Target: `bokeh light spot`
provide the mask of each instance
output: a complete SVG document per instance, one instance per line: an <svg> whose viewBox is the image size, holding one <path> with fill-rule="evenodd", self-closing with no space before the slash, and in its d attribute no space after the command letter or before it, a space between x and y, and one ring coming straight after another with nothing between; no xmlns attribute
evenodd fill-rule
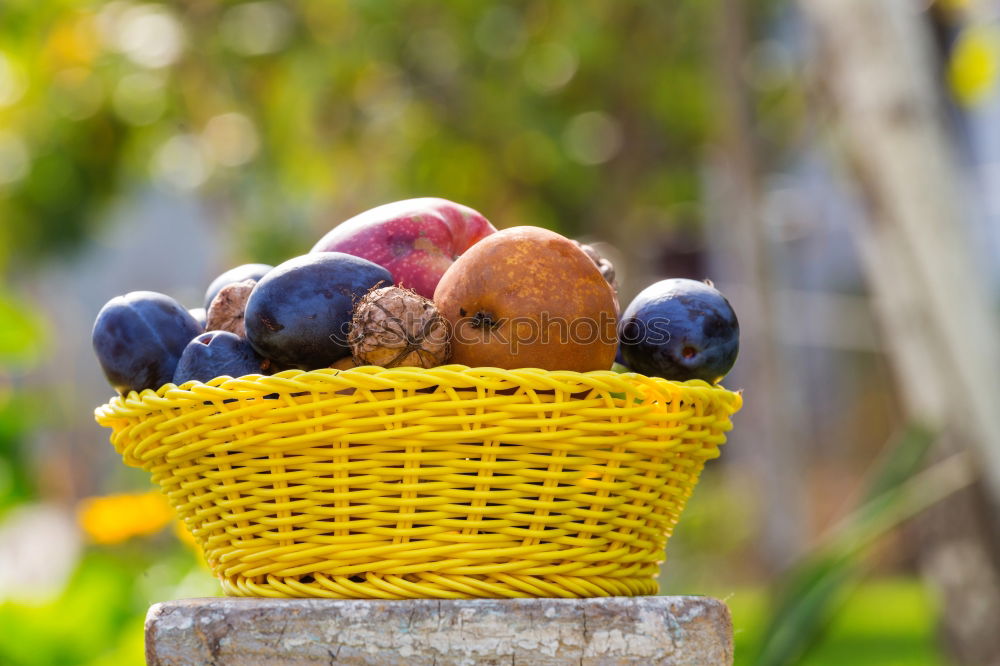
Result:
<svg viewBox="0 0 1000 666"><path fill-rule="evenodd" d="M210 170L197 138L189 134L179 134L170 138L158 149L153 158L152 169L154 175L159 181L183 190L191 190L201 185L207 179Z"/></svg>
<svg viewBox="0 0 1000 666"><path fill-rule="evenodd" d="M0 52L0 108L13 105L21 99L26 91L27 85L24 75L10 58L4 54Z"/></svg>
<svg viewBox="0 0 1000 666"><path fill-rule="evenodd" d="M269 0L264 0L237 5L227 10L221 19L220 30L221 38L231 50L242 55L250 56L261 55L278 52L286 46L292 33L293 18L288 9L280 4Z"/></svg>
<svg viewBox="0 0 1000 666"><path fill-rule="evenodd" d="M563 88L573 77L577 69L577 57L569 48L559 43L547 43L529 53L525 60L524 75L526 82L535 90L542 93L551 93Z"/></svg>
<svg viewBox="0 0 1000 666"><path fill-rule="evenodd" d="M153 5L139 5L128 8L119 15L114 30L116 47L138 65L150 68L161 68L173 64L179 57L184 47L185 35L183 27L179 21L162 7Z"/></svg>
<svg viewBox="0 0 1000 666"><path fill-rule="evenodd" d="M161 117L166 108L165 83L162 76L151 72L137 72L121 79L115 89L112 101L114 110L120 118L131 125L140 126L152 124Z"/></svg>
<svg viewBox="0 0 1000 666"><path fill-rule="evenodd" d="M568 124L563 137L565 149L570 158L582 165L598 165L611 159L621 150L623 139L621 127L617 120L604 112L592 111L576 115Z"/></svg>
<svg viewBox="0 0 1000 666"><path fill-rule="evenodd" d="M251 120L243 114L232 112L215 116L209 120L204 129L201 139L208 157L217 164L231 167L241 165L251 160L257 153L259 146L258 134Z"/></svg>

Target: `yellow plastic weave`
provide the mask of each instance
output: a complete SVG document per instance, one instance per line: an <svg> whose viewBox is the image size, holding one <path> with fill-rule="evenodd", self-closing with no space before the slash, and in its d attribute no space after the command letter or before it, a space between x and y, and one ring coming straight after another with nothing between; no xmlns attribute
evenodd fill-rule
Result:
<svg viewBox="0 0 1000 666"><path fill-rule="evenodd" d="M113 429L111 441L127 464L148 470L197 541L227 595L238 596L370 598L577 597L654 594L663 550L706 460L717 457L741 395L698 381L681 383L607 371L583 373L449 366L431 369L367 367L227 378L117 397L95 411L98 422Z"/></svg>

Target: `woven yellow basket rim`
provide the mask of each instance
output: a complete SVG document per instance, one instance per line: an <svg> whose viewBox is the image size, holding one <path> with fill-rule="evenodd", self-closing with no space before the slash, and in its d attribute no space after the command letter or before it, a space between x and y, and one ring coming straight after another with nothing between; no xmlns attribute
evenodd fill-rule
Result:
<svg viewBox="0 0 1000 666"><path fill-rule="evenodd" d="M430 369L361 367L345 370L287 371L269 376L224 377L118 396L94 411L99 424L112 428L111 442L127 464L148 470L201 548L227 595L367 598L651 595L666 542L707 460L717 457L742 395L698 380L674 382L632 373L517 370L449 365Z"/></svg>

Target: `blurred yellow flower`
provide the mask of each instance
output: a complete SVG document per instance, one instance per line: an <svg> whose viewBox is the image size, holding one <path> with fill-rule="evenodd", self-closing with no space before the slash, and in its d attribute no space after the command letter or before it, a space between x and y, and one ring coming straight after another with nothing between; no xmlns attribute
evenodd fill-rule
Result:
<svg viewBox="0 0 1000 666"><path fill-rule="evenodd" d="M144 493L128 494L118 494L101 497L93 497L82 500L77 506L77 521L81 528L93 542L101 544L112 544L124 541L134 536L152 534L161 530L173 519L174 515L164 496L156 490Z"/></svg>
<svg viewBox="0 0 1000 666"><path fill-rule="evenodd" d="M60 69L67 66L90 66L100 52L100 46L93 18L90 14L81 13L75 16L70 16L56 24L49 34L46 46L46 54L49 60L48 65L54 69Z"/></svg>
<svg viewBox="0 0 1000 666"><path fill-rule="evenodd" d="M978 26L964 29L956 41L948 68L949 83L955 96L959 102L967 106L971 106L984 99L995 89L1000 61L1000 29L992 26Z"/></svg>

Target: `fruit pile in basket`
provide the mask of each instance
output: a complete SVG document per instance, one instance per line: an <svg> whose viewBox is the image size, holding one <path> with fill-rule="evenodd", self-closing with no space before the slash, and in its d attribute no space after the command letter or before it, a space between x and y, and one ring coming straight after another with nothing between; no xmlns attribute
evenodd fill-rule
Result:
<svg viewBox="0 0 1000 666"><path fill-rule="evenodd" d="M122 394L220 377L273 373L288 369L350 368L358 365L434 367L448 363L512 369L526 367L584 372L611 369L616 360L633 371L674 380L700 379L714 384L722 379L736 360L739 332L736 316L725 297L708 282L672 278L648 286L621 312L616 291L614 267L592 248L540 227L520 226L497 231L485 217L470 208L442 199L427 198L402 201L377 207L337 225L306 254L277 265L247 264L222 273L207 289L204 307L188 310L167 295L142 290L113 298L101 309L93 329L94 350L111 385Z"/></svg>

